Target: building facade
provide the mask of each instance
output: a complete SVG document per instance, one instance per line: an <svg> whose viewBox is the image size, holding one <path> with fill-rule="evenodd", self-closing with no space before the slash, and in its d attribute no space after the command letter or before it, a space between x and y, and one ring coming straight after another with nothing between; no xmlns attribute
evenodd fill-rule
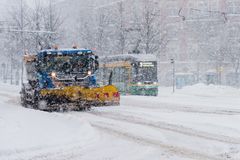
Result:
<svg viewBox="0 0 240 160"><path fill-rule="evenodd" d="M167 85L171 85L173 66L170 62L170 59L174 59L176 67L176 75L180 77L186 77L192 74L195 82L199 82L228 84L228 75L232 74L232 72L236 72L236 63L231 61L231 55L238 55L240 43L240 0L169 0L167 1L162 1L160 4L162 14L162 18L167 19L165 28L167 29L167 40L168 42L166 46L161 52L159 59L159 78L160 84Z"/></svg>

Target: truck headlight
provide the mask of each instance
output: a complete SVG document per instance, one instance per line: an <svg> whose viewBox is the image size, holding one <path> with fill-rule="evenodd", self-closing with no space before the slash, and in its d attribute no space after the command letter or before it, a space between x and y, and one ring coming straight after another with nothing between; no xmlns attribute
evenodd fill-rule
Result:
<svg viewBox="0 0 240 160"><path fill-rule="evenodd" d="M89 70L87 74L90 75L93 73L90 71Z"/></svg>
<svg viewBox="0 0 240 160"><path fill-rule="evenodd" d="M57 75L56 72L52 72L51 75L52 78L56 78Z"/></svg>

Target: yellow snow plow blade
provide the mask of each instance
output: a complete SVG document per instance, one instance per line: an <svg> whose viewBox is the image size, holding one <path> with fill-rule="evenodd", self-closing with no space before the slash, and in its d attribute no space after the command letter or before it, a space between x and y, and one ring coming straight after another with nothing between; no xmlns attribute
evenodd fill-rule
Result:
<svg viewBox="0 0 240 160"><path fill-rule="evenodd" d="M64 100L72 103L85 102L89 104L97 106L106 105L119 105L120 101L120 95L117 88L116 87L112 85L108 85L108 86L101 87L87 88L79 86L70 86L57 89L44 89L40 91L41 96L45 98L48 98L53 101L56 102L59 100Z"/></svg>

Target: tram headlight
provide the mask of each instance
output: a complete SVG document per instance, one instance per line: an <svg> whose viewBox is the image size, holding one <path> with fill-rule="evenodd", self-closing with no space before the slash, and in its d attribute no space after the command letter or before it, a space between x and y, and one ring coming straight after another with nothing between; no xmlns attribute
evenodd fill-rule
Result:
<svg viewBox="0 0 240 160"><path fill-rule="evenodd" d="M155 82L152 84L156 85L159 83Z"/></svg>
<svg viewBox="0 0 240 160"><path fill-rule="evenodd" d="M57 75L56 72L52 72L51 75L52 78L56 78Z"/></svg>
<svg viewBox="0 0 240 160"><path fill-rule="evenodd" d="M138 82L137 85L142 85L142 82Z"/></svg>
<svg viewBox="0 0 240 160"><path fill-rule="evenodd" d="M87 74L90 75L93 73L90 71L89 70Z"/></svg>

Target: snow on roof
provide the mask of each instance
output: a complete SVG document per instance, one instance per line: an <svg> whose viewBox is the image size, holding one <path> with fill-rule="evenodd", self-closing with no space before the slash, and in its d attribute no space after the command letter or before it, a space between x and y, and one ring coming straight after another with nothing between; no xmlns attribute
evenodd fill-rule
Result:
<svg viewBox="0 0 240 160"><path fill-rule="evenodd" d="M125 60L123 61L127 60L140 61L156 61L157 59L155 55L151 54L123 54L125 55L120 55L104 56L100 57L100 60L104 61L115 60Z"/></svg>
<svg viewBox="0 0 240 160"><path fill-rule="evenodd" d="M65 48L63 49L48 49L40 51L40 53L43 52L69 52L74 51L72 52L77 51L91 51L91 50L83 48L79 48L75 49L71 48Z"/></svg>
<svg viewBox="0 0 240 160"><path fill-rule="evenodd" d="M216 70L212 69L210 69L205 72L207 73L209 74L210 73L216 74Z"/></svg>
<svg viewBox="0 0 240 160"><path fill-rule="evenodd" d="M185 76L189 76L187 75L193 76L194 74L193 73L185 72L178 72L174 74L181 76L179 75Z"/></svg>
<svg viewBox="0 0 240 160"><path fill-rule="evenodd" d="M81 52L89 54L93 53L92 50L86 49L81 49L83 48L79 49L75 49L71 48L72 49L53 49L43 50L38 53L38 57L39 56L45 55L50 53L51 54L59 54L57 53L66 54L78 54L76 53Z"/></svg>

